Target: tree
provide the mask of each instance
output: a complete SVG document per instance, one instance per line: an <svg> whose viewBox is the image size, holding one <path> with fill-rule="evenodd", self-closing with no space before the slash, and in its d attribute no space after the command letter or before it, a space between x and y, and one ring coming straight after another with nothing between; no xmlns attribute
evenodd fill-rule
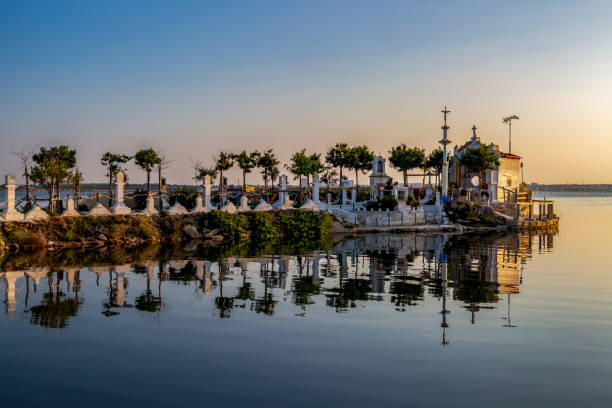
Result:
<svg viewBox="0 0 612 408"><path fill-rule="evenodd" d="M150 195L150 175L155 165L161 164L161 160L156 151L151 148L146 149L142 149L137 152L134 157L135 163L145 171L147 175L147 194Z"/></svg>
<svg viewBox="0 0 612 408"><path fill-rule="evenodd" d="M26 186L26 201L29 202L30 200L30 180L31 176L30 171L32 166L32 162L31 157L33 153L32 151L25 151L28 149L25 147L20 151L11 151L11 154L18 158L21 162L23 170L22 174L25 178Z"/></svg>
<svg viewBox="0 0 612 408"><path fill-rule="evenodd" d="M299 151L294 153L290 159L290 164L284 166L290 173L294 175L294 179L299 180L299 196L302 197L302 192L301 177L307 175L311 171L312 163L308 155L306 154L305 149Z"/></svg>
<svg viewBox="0 0 612 408"><path fill-rule="evenodd" d="M431 152L427 158L427 167L434 170L436 173L436 177L438 180L442 171L443 163L443 152L441 148L436 148Z"/></svg>
<svg viewBox="0 0 612 408"><path fill-rule="evenodd" d="M417 168L421 168L426 159L424 149L419 148L417 147L409 148L403 143L392 148L389 152L390 154L389 161L392 166L403 173L404 185L408 186L407 171Z"/></svg>
<svg viewBox="0 0 612 408"><path fill-rule="evenodd" d="M194 177L196 181L203 182L206 176L209 176L211 180L212 179L216 178L216 177L218 173L216 169L211 167L211 168L202 167L197 170L196 176Z"/></svg>
<svg viewBox="0 0 612 408"><path fill-rule="evenodd" d="M74 196L77 201L77 205L80 197L80 184L83 179L83 173L77 168L76 167L72 176L73 186Z"/></svg>
<svg viewBox="0 0 612 408"><path fill-rule="evenodd" d="M345 143L342 142L337 144L329 149L326 155L325 160L328 164L334 167L338 167L339 169L340 188L342 188L343 170L344 167L347 167L348 161L349 146Z"/></svg>
<svg viewBox="0 0 612 408"><path fill-rule="evenodd" d="M223 206L224 202L224 182L223 173L228 170L232 168L234 164L234 156L232 153L220 152L215 159L215 170L219 172L219 195L220 193L219 207Z"/></svg>
<svg viewBox="0 0 612 408"><path fill-rule="evenodd" d="M101 162L102 166L106 167L107 171L107 175L109 178L109 182L108 186L109 190L109 195L112 202L113 196L112 182L114 176L121 171L125 172L125 168L123 165L131 160L132 158L131 156L120 154L115 154L110 152L106 152L101 158Z"/></svg>
<svg viewBox="0 0 612 408"><path fill-rule="evenodd" d="M346 167L354 170L356 178L355 180L356 186L357 192L359 188L358 175L360 172L364 173L369 169L371 169L374 158L374 153L365 145L361 145L350 148L348 154L348 162ZM356 200L355 196L352 200Z"/></svg>
<svg viewBox="0 0 612 408"><path fill-rule="evenodd" d="M480 144L477 148L470 148L462 152L459 159L459 163L469 169L475 170L479 175L479 192L482 192L482 186L486 170L493 169L497 166L499 166L499 160L496 154L488 147Z"/></svg>
<svg viewBox="0 0 612 408"><path fill-rule="evenodd" d="M256 167L260 156L259 152L256 151L249 153L243 150L241 153L234 155L234 159L239 168L241 169L243 181L242 192L243 196L246 192L246 174L251 173L252 169Z"/></svg>
<svg viewBox="0 0 612 408"><path fill-rule="evenodd" d="M267 184L270 177L272 171L276 168L276 172L278 173L278 167L279 161L274 154L273 149L270 149L261 154L256 165L263 170L261 172L264 182L264 189L267 190Z"/></svg>
<svg viewBox="0 0 612 408"><path fill-rule="evenodd" d="M320 173L323 169L323 165L321 162L321 153L314 153L307 157L309 161L308 171L306 175L307 177L307 189L309 195L310 193L310 177Z"/></svg>
<svg viewBox="0 0 612 408"><path fill-rule="evenodd" d="M270 173L269 174L272 186L276 185L275 184L275 180L279 177L280 172L278 168L279 167L274 167L270 169Z"/></svg>
<svg viewBox="0 0 612 408"><path fill-rule="evenodd" d="M324 166L324 167L321 174L321 181L325 183L326 185L326 194L330 194L329 193L330 184L335 183L338 179L338 171L335 170L335 167L328 165L329 166Z"/></svg>
<svg viewBox="0 0 612 408"><path fill-rule="evenodd" d="M70 180L72 176L71 170L76 166L76 150L71 150L68 146L62 145L49 148L41 147L39 152L33 155L32 159L35 164L31 169L31 176L32 180L45 186L49 191L49 210L54 212L54 201L59 199L59 185ZM58 190L56 195L56 189Z"/></svg>

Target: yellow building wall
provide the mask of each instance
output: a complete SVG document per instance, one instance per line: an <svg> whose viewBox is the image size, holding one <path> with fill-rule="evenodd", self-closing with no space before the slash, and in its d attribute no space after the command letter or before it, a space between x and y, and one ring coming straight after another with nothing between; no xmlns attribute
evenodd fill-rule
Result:
<svg viewBox="0 0 612 408"><path fill-rule="evenodd" d="M518 188L520 184L520 159L512 158L507 158L501 157L499 160L500 163L498 171L498 186L511 190ZM498 192L498 195L501 195L501 192Z"/></svg>

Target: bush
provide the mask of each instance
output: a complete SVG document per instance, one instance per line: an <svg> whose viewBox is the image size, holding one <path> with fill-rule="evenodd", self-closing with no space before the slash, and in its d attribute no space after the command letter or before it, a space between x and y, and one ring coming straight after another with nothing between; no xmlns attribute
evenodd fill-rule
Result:
<svg viewBox="0 0 612 408"><path fill-rule="evenodd" d="M195 207L196 198L198 193L198 188L191 186L181 186L171 191L169 198L169 204L174 205L178 201L181 205L187 209L191 209Z"/></svg>
<svg viewBox="0 0 612 408"><path fill-rule="evenodd" d="M373 201L368 201L366 204L366 210L369 211L378 211L380 208L380 202L376 200L371 200Z"/></svg>
<svg viewBox="0 0 612 408"><path fill-rule="evenodd" d="M395 197L391 195L384 195L380 201L380 208L385 211L387 210L392 211L396 209L398 203Z"/></svg>

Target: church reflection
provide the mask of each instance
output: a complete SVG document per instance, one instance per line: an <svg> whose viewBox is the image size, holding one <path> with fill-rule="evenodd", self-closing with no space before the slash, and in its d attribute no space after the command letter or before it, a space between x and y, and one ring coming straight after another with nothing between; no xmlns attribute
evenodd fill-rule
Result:
<svg viewBox="0 0 612 408"><path fill-rule="evenodd" d="M99 291L99 312L110 318L130 310L160 316L175 303L176 296L192 296L195 307L205 307L210 301L212 317L230 318L236 313L252 312L266 316L277 315L280 304L291 304L295 316L306 316L317 308L328 307L339 313L347 313L375 302L388 305L395 311L408 312L412 307L438 301L443 345L449 344L448 332L453 320L462 319L477 324L479 311L504 307L503 327L513 327L520 323L512 322L511 309L512 296L520 295L524 269L533 254L553 250L554 233L535 234L517 233L502 235L390 235L386 234L368 235L341 242L329 250L296 255L238 256L207 260L191 256L180 259L141 260L112 265L64 266L24 266L19 269L5 267L0 274L4 290L5 316L48 328L65 328L78 316L87 295ZM455 306L453 314L466 312L464 316L449 316L451 304Z"/></svg>

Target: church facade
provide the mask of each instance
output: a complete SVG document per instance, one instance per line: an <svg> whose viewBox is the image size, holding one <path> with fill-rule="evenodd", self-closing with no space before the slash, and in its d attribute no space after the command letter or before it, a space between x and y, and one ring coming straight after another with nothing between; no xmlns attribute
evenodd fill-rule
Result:
<svg viewBox="0 0 612 408"><path fill-rule="evenodd" d="M479 177L479 173L474 169L467 168L459 163L462 153L469 149L477 148L480 146L485 146L495 153L499 160L499 165L494 169L486 171L484 180L482 180L481 186L482 190L488 192L489 202L505 202L516 196L511 194L511 192L517 192L521 184L520 175L521 156L501 152L498 145L492 143L488 145L482 142L476 134L476 128L474 125L472 139L461 146L455 146L453 156L450 161L449 166L449 182L454 183L461 190L469 190L473 188L472 181L473 177Z"/></svg>

